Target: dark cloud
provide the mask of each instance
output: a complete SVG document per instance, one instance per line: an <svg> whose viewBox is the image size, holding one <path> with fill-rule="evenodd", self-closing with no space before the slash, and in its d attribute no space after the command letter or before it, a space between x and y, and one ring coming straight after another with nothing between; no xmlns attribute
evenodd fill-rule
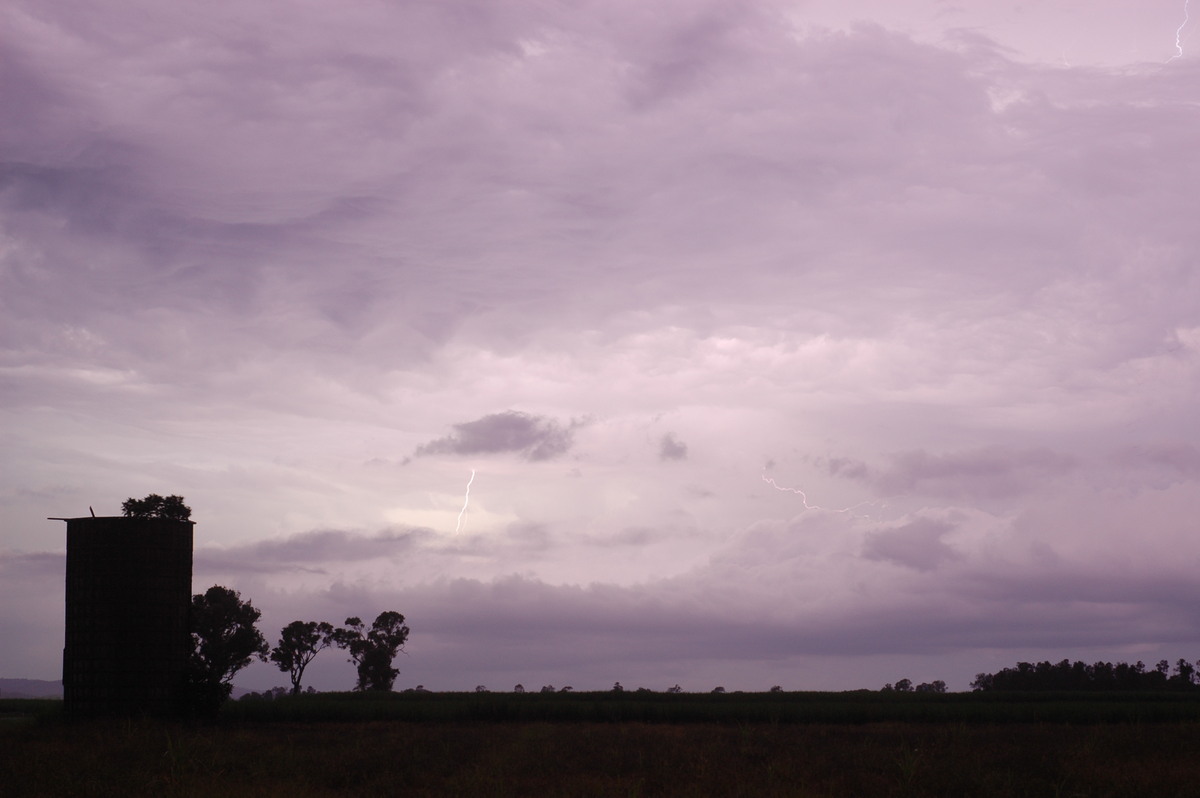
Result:
<svg viewBox="0 0 1200 798"><path fill-rule="evenodd" d="M575 424L565 427L553 419L511 410L485 416L477 420L453 425L456 432L448 436L431 441L418 447L414 454L420 456L445 454L462 455L515 453L530 461L548 460L565 454L571 447Z"/></svg>
<svg viewBox="0 0 1200 798"><path fill-rule="evenodd" d="M535 677L600 688L616 679L682 679L680 672L707 669L715 678L735 679L773 662L778 669L791 656L875 656L955 654L993 647L1042 650L1048 658L1076 649L1119 646L1130 640L1170 644L1194 638L1195 621L1170 607L1180 599L1195 607L1196 589L1172 596L1151 587L1152 575L1110 582L1095 572L1061 585L1049 571L1023 577L1024 599L1014 599L1016 586L984 581L981 589L950 593L933 584L919 591L858 591L854 602L822 604L820 612L781 608L779 592L764 588L754 613L721 604L727 585L709 582L704 571L641 585L555 585L535 578L513 575L492 580L454 579L406 588L379 596L356 595L355 601L403 608L414 630L413 659L406 662L412 680L438 680L447 690L508 676L518 681ZM934 539L942 533L936 522L897 531L911 539ZM937 677L957 681L961 690L979 667L959 673L940 672Z"/></svg>
<svg viewBox="0 0 1200 798"><path fill-rule="evenodd" d="M17 576L26 577L30 576L57 577L65 580L65 553L59 552L0 552L0 573L11 578Z"/></svg>
<svg viewBox="0 0 1200 798"><path fill-rule="evenodd" d="M1119 465L1127 467L1146 468L1153 468L1170 472L1178 477L1191 478L1200 475L1200 448L1189 444L1152 444L1124 448L1115 454L1113 459Z"/></svg>
<svg viewBox="0 0 1200 798"><path fill-rule="evenodd" d="M826 467L830 475L853 479L867 479L870 470L866 462L850 458L837 457L829 459L826 463Z"/></svg>
<svg viewBox="0 0 1200 798"><path fill-rule="evenodd" d="M832 458L828 464L829 474L869 482L885 495L901 495L914 494L947 498L990 499L1010 498L1036 489L1046 480L1063 475L1073 470L1078 463L1074 457L1045 449L1016 450L998 446L946 454L933 454L921 449L893 454L889 466L875 469L862 462L843 458Z"/></svg>
<svg viewBox="0 0 1200 798"><path fill-rule="evenodd" d="M659 456L660 460L683 460L687 458L688 454L688 449L687 445L676 438L675 434L669 432L663 436L660 442Z"/></svg>
<svg viewBox="0 0 1200 798"><path fill-rule="evenodd" d="M370 536L335 530L303 532L280 540L268 540L245 545L221 548L209 547L197 549L194 556L195 570L236 574L298 571L325 573L324 565L387 558L410 553L434 535L427 530L383 531Z"/></svg>
<svg viewBox="0 0 1200 798"><path fill-rule="evenodd" d="M944 521L929 519L920 519L895 528L871 532L865 539L862 552L864 557L871 560L888 561L920 571L932 571L945 561L959 558L957 553L941 539L954 529L953 525Z"/></svg>
<svg viewBox="0 0 1200 798"><path fill-rule="evenodd" d="M660 543L666 540L695 538L695 530L687 527L674 528L666 527L631 526L609 534L597 535L574 535L571 540L580 544L602 548L629 548L637 550L654 543Z"/></svg>

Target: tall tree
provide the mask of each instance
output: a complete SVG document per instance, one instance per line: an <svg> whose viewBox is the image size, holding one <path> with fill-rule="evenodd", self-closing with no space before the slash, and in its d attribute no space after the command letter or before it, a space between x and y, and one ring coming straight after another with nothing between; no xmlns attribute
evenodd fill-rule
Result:
<svg viewBox="0 0 1200 798"><path fill-rule="evenodd" d="M346 618L346 627L335 629L334 640L338 646L347 650L350 655L350 661L355 664L358 672L357 690L390 690L399 671L391 666L393 661L407 639L410 630L405 624L404 615L393 611L385 611L376 618L369 630L365 628L363 621L357 617Z"/></svg>
<svg viewBox="0 0 1200 798"><path fill-rule="evenodd" d="M265 661L269 646L256 625L262 613L248 601L242 601L238 592L221 586L212 586L205 593L192 596L190 622L193 650L191 657L189 678L197 708L205 712L214 712L231 693L233 676L256 658Z"/></svg>
<svg viewBox="0 0 1200 798"><path fill-rule="evenodd" d="M131 497L122 503L122 509L125 517L143 518L162 518L181 521L189 520L191 515L191 508L184 504L183 497L176 495L164 497L157 494L151 494L140 500Z"/></svg>
<svg viewBox="0 0 1200 798"><path fill-rule="evenodd" d="M333 643L334 627L326 622L312 622L294 621L282 629L279 644L270 651L269 658L282 671L289 672L292 685L292 695L298 695L301 691L301 681L306 667L318 653Z"/></svg>

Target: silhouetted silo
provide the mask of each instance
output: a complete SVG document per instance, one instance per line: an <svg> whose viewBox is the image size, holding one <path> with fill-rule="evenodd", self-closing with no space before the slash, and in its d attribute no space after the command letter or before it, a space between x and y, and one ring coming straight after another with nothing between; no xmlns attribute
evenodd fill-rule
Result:
<svg viewBox="0 0 1200 798"><path fill-rule="evenodd" d="M172 714L182 708L191 645L188 622L191 593L193 522L156 518L84 517L63 520L67 521L66 618L63 675L65 710L74 715Z"/></svg>

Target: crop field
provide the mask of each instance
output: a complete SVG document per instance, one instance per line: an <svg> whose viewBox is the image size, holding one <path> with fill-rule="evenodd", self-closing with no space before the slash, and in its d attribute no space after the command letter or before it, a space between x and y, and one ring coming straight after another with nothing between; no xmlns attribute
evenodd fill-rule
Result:
<svg viewBox="0 0 1200 798"><path fill-rule="evenodd" d="M9 796L441 796L735 795L761 796L1200 796L1200 704L1189 696L1112 696L1020 695L1001 700L976 694L892 695L865 693L707 694L329 694L227 704L217 720L202 723L130 719L67 721L58 714L58 702L0 701L0 795Z"/></svg>

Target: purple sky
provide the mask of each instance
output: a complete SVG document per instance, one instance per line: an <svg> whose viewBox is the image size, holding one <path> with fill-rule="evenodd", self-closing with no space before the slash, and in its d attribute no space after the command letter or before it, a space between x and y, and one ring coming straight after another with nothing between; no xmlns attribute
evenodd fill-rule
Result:
<svg viewBox="0 0 1200 798"><path fill-rule="evenodd" d="M1196 267L1200 178L1200 15L1184 28L1185 2L717 1L245 3L8 1L0 13L0 677L60 678L65 530L46 516L116 515L125 497L182 493L197 520L194 589L224 583L255 602L272 643L285 623L401 610L414 630L396 687L632 687L840 689L943 678L954 689L1020 659L1147 660L1200 657L1200 421L1200 272ZM318 689L350 688L354 671L340 653L323 653L309 672ZM254 690L287 682L265 663L237 679Z"/></svg>

